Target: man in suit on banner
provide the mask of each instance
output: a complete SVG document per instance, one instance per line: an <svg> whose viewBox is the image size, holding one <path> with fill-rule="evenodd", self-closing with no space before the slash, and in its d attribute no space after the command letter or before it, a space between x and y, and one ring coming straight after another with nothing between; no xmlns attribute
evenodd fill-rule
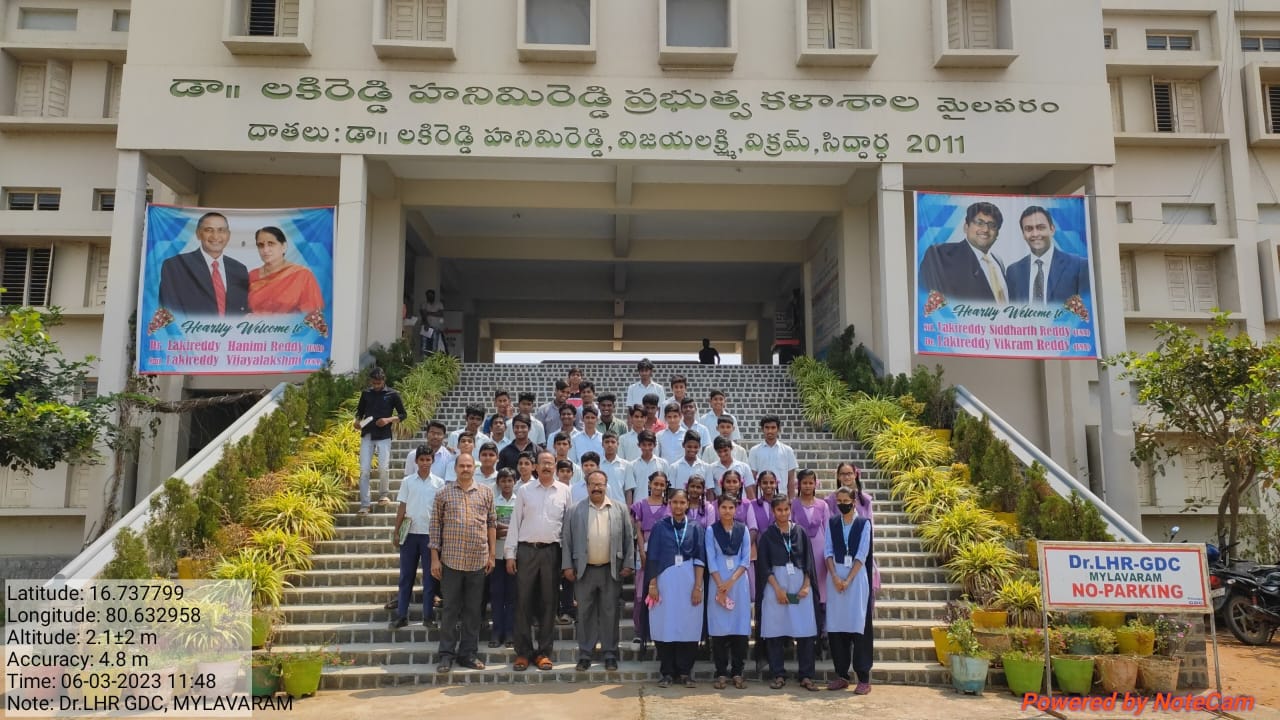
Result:
<svg viewBox="0 0 1280 720"><path fill-rule="evenodd" d="M224 215L214 212L202 215L197 224L196 234L201 248L171 257L162 264L159 297L161 307L176 314L232 317L246 314L248 306L248 271L243 264L222 253L230 239L229 225Z"/></svg>
<svg viewBox="0 0 1280 720"><path fill-rule="evenodd" d="M1001 211L994 204L983 201L968 206L963 228L965 241L942 243L929 247L921 263L920 282L924 289L931 293L940 293L948 302L965 301L1007 304L1009 297L1003 264L990 251L998 236L1003 220Z"/></svg>
<svg viewBox="0 0 1280 720"><path fill-rule="evenodd" d="M1086 258L1068 253L1057 247L1054 240L1056 226L1048 210L1035 205L1025 208L1020 219L1020 228L1031 253L1010 265L1006 274L1011 302L1020 303L1063 305L1073 296L1086 297L1090 291L1088 263Z"/></svg>

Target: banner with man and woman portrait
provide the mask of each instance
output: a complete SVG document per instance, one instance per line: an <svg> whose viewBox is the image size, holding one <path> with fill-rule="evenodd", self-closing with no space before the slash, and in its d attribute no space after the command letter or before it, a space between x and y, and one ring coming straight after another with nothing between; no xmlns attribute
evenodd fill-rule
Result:
<svg viewBox="0 0 1280 720"><path fill-rule="evenodd" d="M147 211L139 300L137 371L142 374L254 374L312 372L322 368L330 361L335 212L333 207L261 210L218 209L149 205Z"/></svg>
<svg viewBox="0 0 1280 720"><path fill-rule="evenodd" d="M922 354L1031 359L1096 359L1099 355L1093 289L1093 272L1085 197L1077 196L967 195L915 192L916 269L916 352Z"/></svg>

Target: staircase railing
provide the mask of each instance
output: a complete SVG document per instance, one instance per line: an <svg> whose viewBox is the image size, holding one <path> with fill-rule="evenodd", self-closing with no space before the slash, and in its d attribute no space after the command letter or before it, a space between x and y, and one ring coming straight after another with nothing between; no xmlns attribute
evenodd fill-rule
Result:
<svg viewBox="0 0 1280 720"><path fill-rule="evenodd" d="M221 459L224 448L251 434L259 421L269 415L279 406L289 383L280 383L170 476L194 485ZM156 489L124 515L110 528L59 571L52 581L64 579L89 579L95 577L114 557L114 541L121 530L127 528L138 532L142 531L150 515L151 499L163 491L163 482Z"/></svg>
<svg viewBox="0 0 1280 720"><path fill-rule="evenodd" d="M993 434L1006 442L1013 453L1022 463L1029 466L1035 461L1046 468L1046 479L1051 488L1060 496L1069 497L1073 491L1080 495L1085 501L1097 508L1112 535L1121 541L1142 543L1150 541L1121 515L1099 498L1086 486L1056 463L996 413L963 386L956 386L956 402L958 407L976 418L988 418Z"/></svg>

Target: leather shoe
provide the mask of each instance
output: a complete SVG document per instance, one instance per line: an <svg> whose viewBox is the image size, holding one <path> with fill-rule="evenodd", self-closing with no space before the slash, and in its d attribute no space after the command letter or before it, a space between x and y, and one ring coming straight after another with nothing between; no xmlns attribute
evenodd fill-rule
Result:
<svg viewBox="0 0 1280 720"><path fill-rule="evenodd" d="M590 660L586 659L581 659L577 662L576 667L576 671L587 671L591 665Z"/></svg>
<svg viewBox="0 0 1280 720"><path fill-rule="evenodd" d="M407 618L401 617L393 620L389 623L389 629L393 631L406 627L408 623Z"/></svg>

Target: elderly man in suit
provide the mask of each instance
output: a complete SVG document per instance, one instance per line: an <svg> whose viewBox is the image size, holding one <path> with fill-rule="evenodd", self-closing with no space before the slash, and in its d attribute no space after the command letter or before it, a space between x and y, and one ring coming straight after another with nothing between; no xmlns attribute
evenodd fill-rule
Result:
<svg viewBox="0 0 1280 720"><path fill-rule="evenodd" d="M623 580L634 573L634 531L626 510L622 504L613 502L607 495L607 474L596 469L587 476L588 498L571 509L564 525L562 552L563 577L574 583L578 608L576 633L579 649L578 671L586 671L590 666L590 657L599 641L607 671L618 670L619 602Z"/></svg>
<svg viewBox="0 0 1280 720"><path fill-rule="evenodd" d="M1031 253L1010 265L1006 274L1011 302L1024 303L1062 305L1073 296L1086 297L1090 291L1088 263L1086 258L1065 252L1055 244L1056 226L1048 210L1034 205L1026 208L1020 216L1020 228Z"/></svg>
<svg viewBox="0 0 1280 720"><path fill-rule="evenodd" d="M990 251L996 240L1003 222L1002 212L994 204L983 201L968 206L964 226L964 241L943 243L929 247L921 263L920 272L920 284L926 291L939 293L949 301L968 301L1007 304L1009 299L1004 266Z"/></svg>
<svg viewBox="0 0 1280 720"><path fill-rule="evenodd" d="M188 315L233 317L244 315L248 309L248 271L243 264L227 256L223 252L230 238L229 225L224 215L210 211L199 218L196 231L201 248L169 258L162 263L159 296L160 306L172 312Z"/></svg>

